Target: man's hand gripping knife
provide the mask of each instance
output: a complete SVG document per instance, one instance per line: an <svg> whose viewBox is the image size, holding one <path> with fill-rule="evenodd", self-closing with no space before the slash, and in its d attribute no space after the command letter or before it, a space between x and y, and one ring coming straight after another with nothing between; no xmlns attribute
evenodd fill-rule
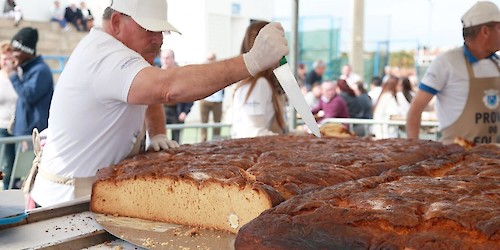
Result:
<svg viewBox="0 0 500 250"><path fill-rule="evenodd" d="M151 150L158 151L170 148L174 148L179 147L179 145L176 141L170 140L168 139L166 135L162 134L159 134L150 139L150 143L147 149L147 150Z"/></svg>
<svg viewBox="0 0 500 250"><path fill-rule="evenodd" d="M253 47L247 53L243 54L243 58L248 71L253 77L258 73L272 67L276 67L281 58L289 53L289 49L287 45L287 41L285 38L285 34L281 24L273 22L275 23L270 23L260 30L255 40Z"/></svg>

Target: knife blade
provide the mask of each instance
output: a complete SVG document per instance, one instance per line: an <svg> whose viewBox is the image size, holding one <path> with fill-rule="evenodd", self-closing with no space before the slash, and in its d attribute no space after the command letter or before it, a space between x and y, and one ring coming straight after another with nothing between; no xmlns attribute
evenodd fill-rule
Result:
<svg viewBox="0 0 500 250"><path fill-rule="evenodd" d="M320 138L321 136L319 128L314 118L310 108L305 99L300 89L296 79L292 72L291 68L287 61L285 57L283 57L280 62L280 66L273 70L273 72L284 90L289 99L290 102L302 118L305 123L314 135Z"/></svg>

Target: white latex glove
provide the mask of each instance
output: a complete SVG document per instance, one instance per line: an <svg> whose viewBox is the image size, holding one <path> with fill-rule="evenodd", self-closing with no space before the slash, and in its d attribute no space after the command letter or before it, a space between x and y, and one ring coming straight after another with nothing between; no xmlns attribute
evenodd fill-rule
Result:
<svg viewBox="0 0 500 250"><path fill-rule="evenodd" d="M268 24L260 30L255 40L252 48L247 53L243 54L243 58L248 71L253 77L258 73L277 65L281 58L289 53L289 49L287 45L287 42L283 28L279 23L274 22Z"/></svg>
<svg viewBox="0 0 500 250"><path fill-rule="evenodd" d="M179 145L176 141L170 140L168 139L166 135L162 134L159 134L150 139L150 143L147 149L148 150L152 150L157 151L170 148L174 148L179 147Z"/></svg>

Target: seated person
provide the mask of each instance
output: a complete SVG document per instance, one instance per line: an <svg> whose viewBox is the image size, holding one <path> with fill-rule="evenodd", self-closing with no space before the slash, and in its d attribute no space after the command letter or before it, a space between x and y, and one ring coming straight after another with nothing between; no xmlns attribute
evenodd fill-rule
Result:
<svg viewBox="0 0 500 250"><path fill-rule="evenodd" d="M67 22L71 23L78 31L85 31L84 28L82 21L83 20L83 16L81 10L77 7L75 3L71 3L70 6L65 9L65 11L64 18L65 18Z"/></svg>
<svg viewBox="0 0 500 250"><path fill-rule="evenodd" d="M60 26L61 28L66 30L67 24L65 17L64 19L65 11L60 5L60 2L58 1L54 1L54 4L52 8L51 9L51 17L50 21L55 22L57 22Z"/></svg>
<svg viewBox="0 0 500 250"><path fill-rule="evenodd" d="M93 21L94 19L91 12L89 8L87 8L86 3L82 1L80 5L80 9L82 14L82 24L83 28L85 31L89 31L93 26Z"/></svg>
<svg viewBox="0 0 500 250"><path fill-rule="evenodd" d="M7 0L4 2L3 17L7 18L14 19L15 23L16 28L17 27L22 19L23 14L19 6L18 7L14 0Z"/></svg>
<svg viewBox="0 0 500 250"><path fill-rule="evenodd" d="M348 110L347 105L343 98L336 93L336 86L337 88L336 82L332 81L326 81L321 84L322 91L322 95L317 106L311 110L313 114L318 114L318 122L326 118L349 118L349 114ZM321 115L320 111L323 111Z"/></svg>

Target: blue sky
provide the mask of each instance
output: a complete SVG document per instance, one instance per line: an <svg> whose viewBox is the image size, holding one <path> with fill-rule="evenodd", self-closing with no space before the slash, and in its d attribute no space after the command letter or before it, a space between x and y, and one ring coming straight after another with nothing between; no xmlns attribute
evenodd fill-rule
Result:
<svg viewBox="0 0 500 250"><path fill-rule="evenodd" d="M420 45L430 45L430 47L454 47L462 45L461 25L460 18L477 0L365 0L365 49L371 49L379 41L391 40L391 50L414 49ZM351 37L353 0L299 0L299 15L304 18L309 25L305 29L313 29L317 27L328 27L332 24L327 20L333 20L333 25L341 26L341 50L345 51L349 48ZM278 20L290 18L291 14L291 0L275 0L275 16ZM500 6L500 0L491 1ZM285 23L285 29L289 29Z"/></svg>

